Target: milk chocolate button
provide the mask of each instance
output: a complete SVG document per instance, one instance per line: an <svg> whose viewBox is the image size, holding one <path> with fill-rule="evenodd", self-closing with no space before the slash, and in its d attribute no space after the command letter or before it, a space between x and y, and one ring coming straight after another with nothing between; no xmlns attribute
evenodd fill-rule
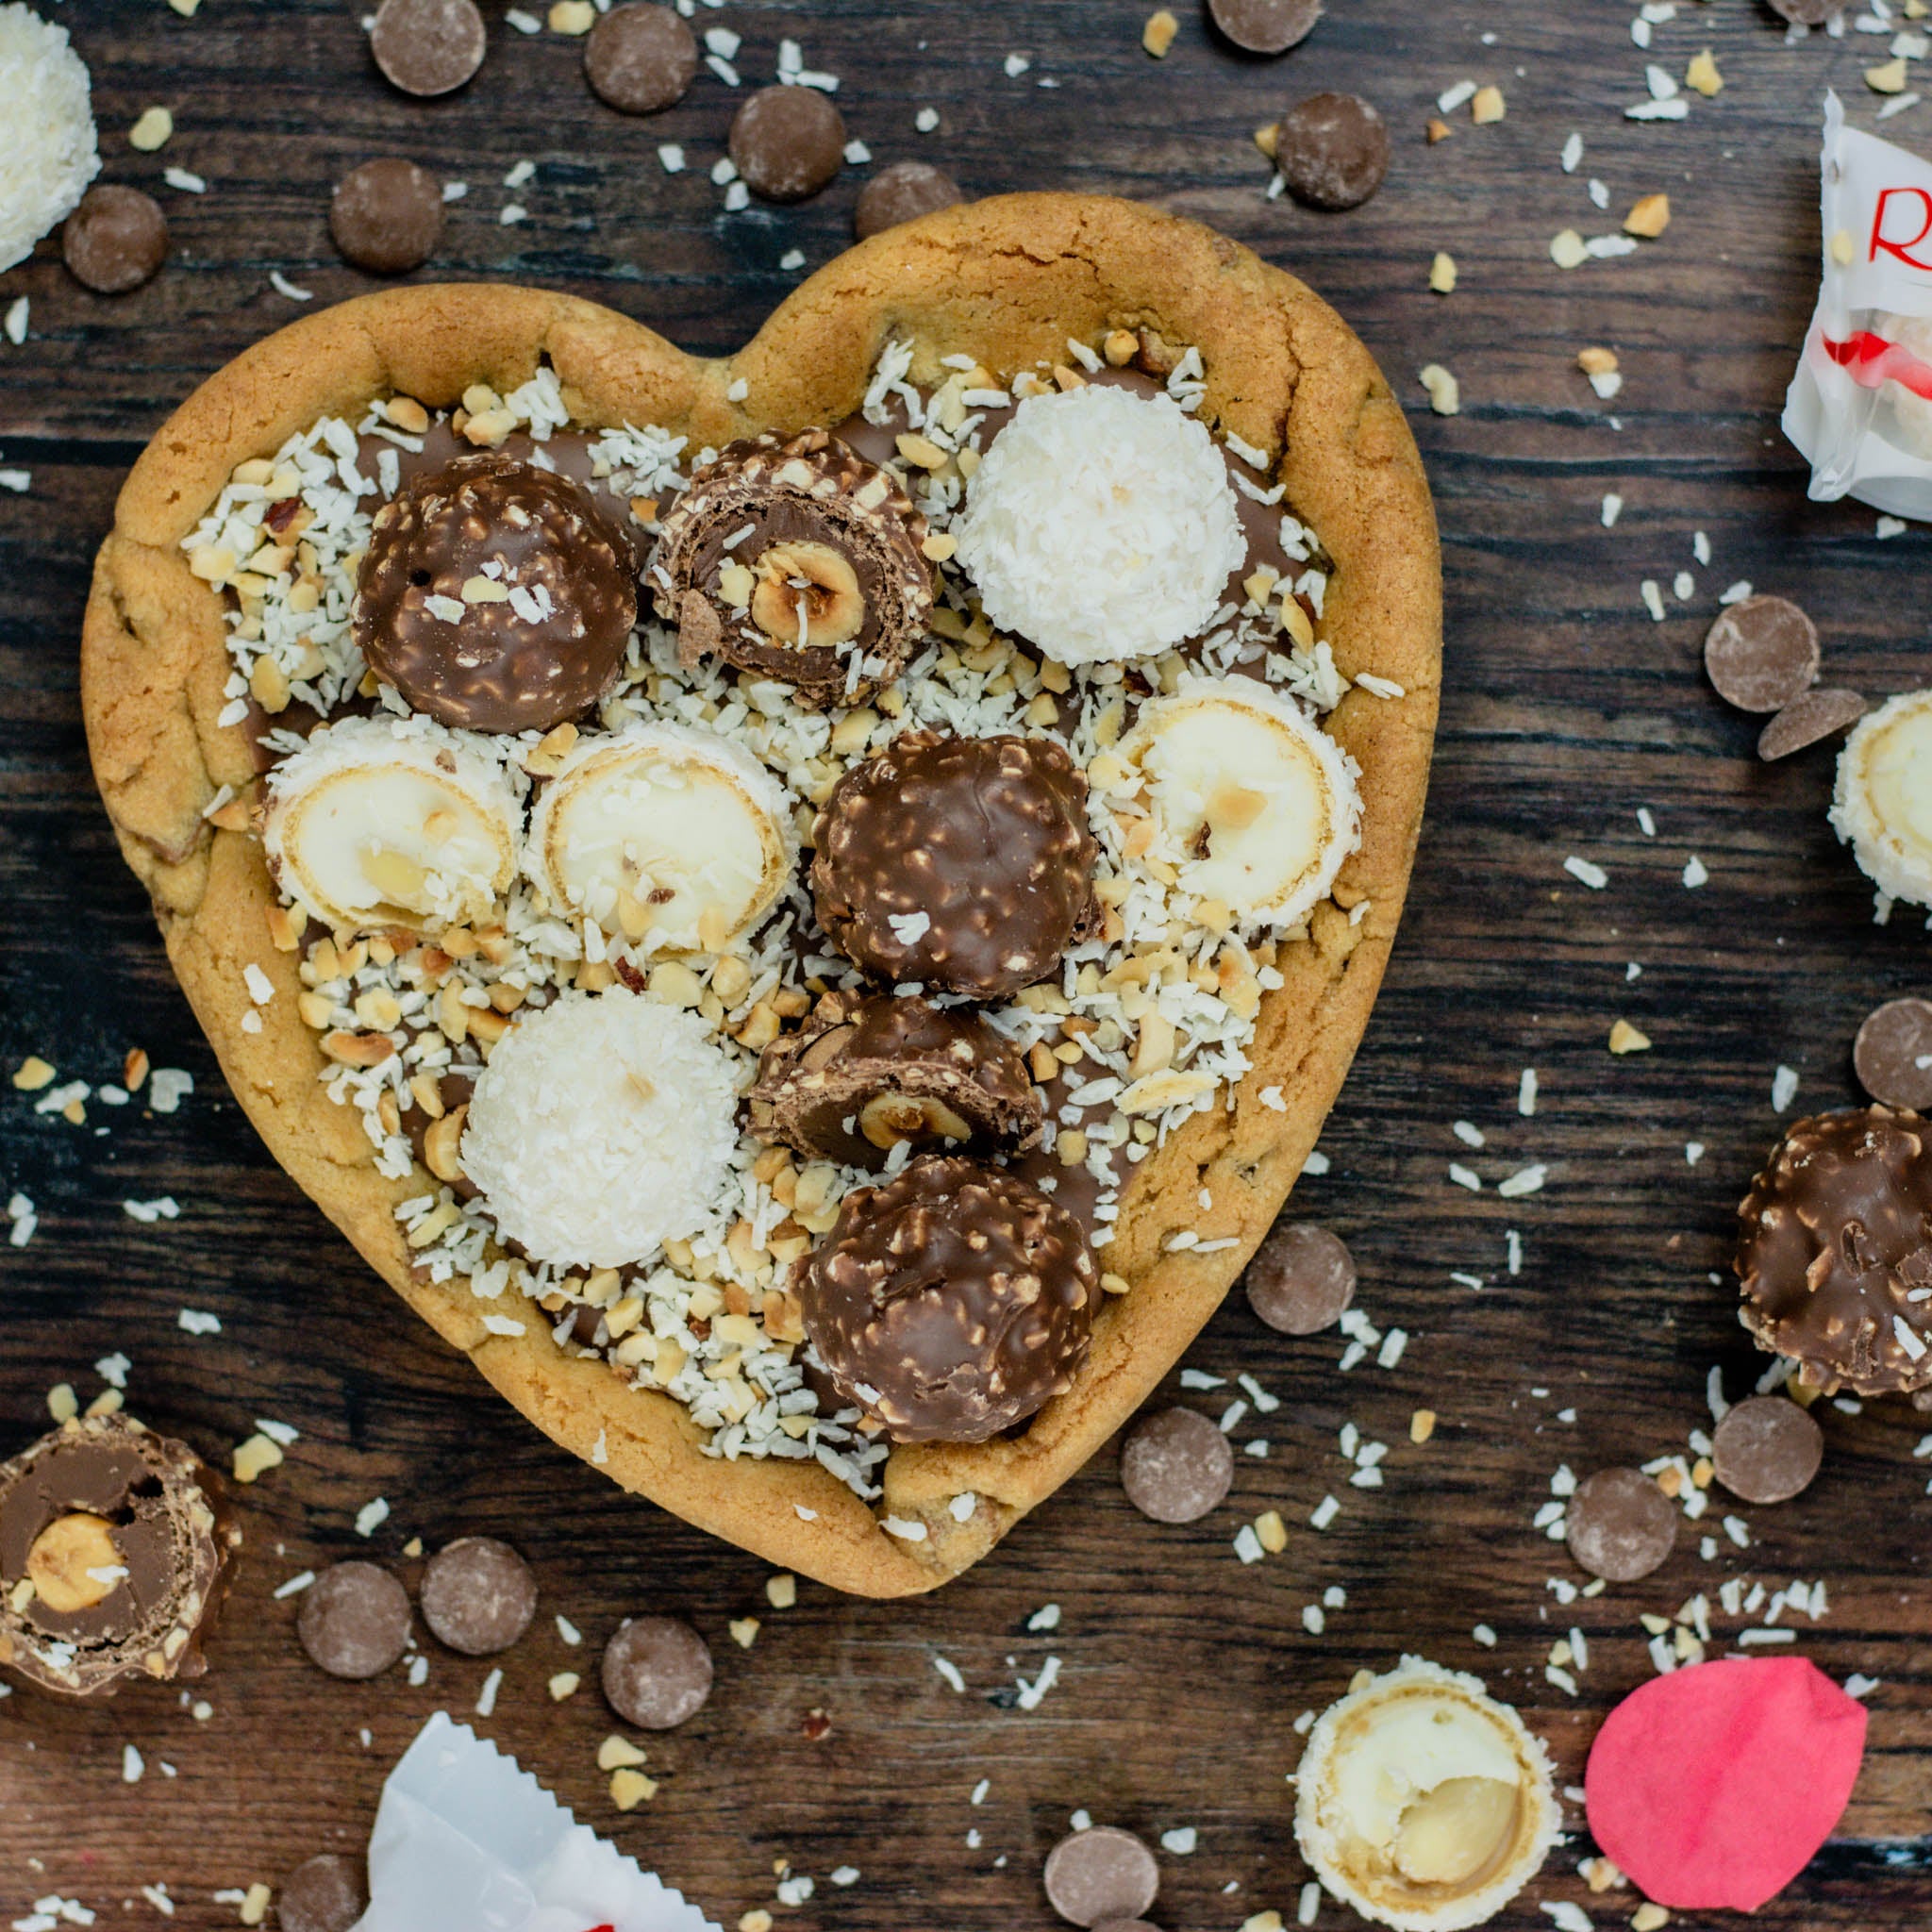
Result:
<svg viewBox="0 0 1932 1932"><path fill-rule="evenodd" d="M474 0L382 0L371 30L371 52L384 75L402 92L420 97L448 93L470 80L483 61L487 37L483 18Z"/></svg>
<svg viewBox="0 0 1932 1932"><path fill-rule="evenodd" d="M366 1891L359 1865L345 1857L327 1853L309 1859L288 1875L276 1898L279 1932L350 1932L366 1909Z"/></svg>
<svg viewBox="0 0 1932 1932"><path fill-rule="evenodd" d="M491 1537L471 1537L451 1543L430 1559L419 1591L423 1617L435 1636L449 1647L469 1656L493 1655L511 1646L528 1626L537 1606L537 1586L528 1566L510 1545Z"/></svg>
<svg viewBox="0 0 1932 1932"><path fill-rule="evenodd" d="M1310 1223L1279 1223L1264 1240L1248 1266L1243 1281L1251 1308L1265 1324L1282 1333L1299 1336L1313 1334L1331 1326L1351 1305L1357 1283L1356 1265L1347 1245L1329 1230Z"/></svg>
<svg viewBox="0 0 1932 1932"><path fill-rule="evenodd" d="M342 179L332 193L329 221L332 239L346 260L375 274L400 274L420 266L434 251L441 235L445 210L439 183L414 162L386 157L364 163Z"/></svg>
<svg viewBox="0 0 1932 1932"><path fill-rule="evenodd" d="M1158 1869L1151 1850L1134 1835L1116 1827L1095 1826L1071 1836L1056 1846L1046 1859L1042 1880L1049 1904L1059 1916L1078 1926L1093 1928L1109 1921L1137 1918L1152 1905L1158 1891Z"/></svg>
<svg viewBox="0 0 1932 1932"><path fill-rule="evenodd" d="M1372 197L1386 176L1390 157L1390 139L1386 124L1373 105L1357 95L1324 92L1301 102L1282 119L1276 132L1275 162L1290 192L1309 207L1332 211L1352 208Z"/></svg>
<svg viewBox="0 0 1932 1932"><path fill-rule="evenodd" d="M1807 613L1786 598L1756 594L1722 610L1707 633L1703 650L1707 675L1722 698L1741 710L1762 713L1779 711L1809 688L1819 672L1820 647L1816 630Z"/></svg>
<svg viewBox="0 0 1932 1932"><path fill-rule="evenodd" d="M1872 708L1862 694L1840 687L1806 691L1777 712L1760 732L1757 753L1764 761L1776 761L1847 728Z"/></svg>
<svg viewBox="0 0 1932 1932"><path fill-rule="evenodd" d="M106 183L91 189L62 228L62 254L68 270L87 287L101 294L126 292L150 279L159 270L168 251L168 230L164 213L157 202L142 191Z"/></svg>
<svg viewBox="0 0 1932 1932"><path fill-rule="evenodd" d="M1621 1468L1600 1471L1584 1481L1567 1503L1567 1539L1572 1554L1584 1569L1610 1582L1633 1582L1656 1571L1669 1556L1676 1539L1677 1510L1654 1481L1636 1469Z"/></svg>
<svg viewBox="0 0 1932 1932"><path fill-rule="evenodd" d="M962 191L950 175L924 161L908 160L888 165L870 180L858 196L854 221L856 236L861 240L964 200Z"/></svg>
<svg viewBox="0 0 1932 1932"><path fill-rule="evenodd" d="M1916 998L1892 1000L1874 1010L1860 1027L1854 1046L1854 1067L1859 1080L1872 1098L1893 1108L1923 1111L1932 1109L1932 1002Z"/></svg>
<svg viewBox="0 0 1932 1932"><path fill-rule="evenodd" d="M681 99L691 86L698 66L698 50L692 32L671 8L648 4L629 4L616 8L599 20L585 43L585 73L591 89L605 103L627 114L649 114L670 107Z"/></svg>
<svg viewBox="0 0 1932 1932"><path fill-rule="evenodd" d="M728 137L729 157L750 190L766 199L780 202L799 201L820 191L841 171L847 136L841 114L826 95L812 88L778 85L763 89L745 101L733 119Z"/></svg>
<svg viewBox="0 0 1932 1932"><path fill-rule="evenodd" d="M1215 25L1229 42L1246 52L1276 56L1300 42L1312 29L1322 11L1319 0L1208 0L1208 12Z"/></svg>
<svg viewBox="0 0 1932 1932"><path fill-rule="evenodd" d="M395 1664L407 1646L410 1616L408 1599L401 1583L390 1572L367 1561L350 1560L326 1569L303 1596L297 1625L299 1641L313 1663L332 1676L354 1680L373 1678Z"/></svg>
<svg viewBox="0 0 1932 1932"><path fill-rule="evenodd" d="M666 1617L626 1618L608 1641L602 1658L602 1685L607 1699L622 1717L643 1729L663 1730L678 1726L695 1714L708 1699L713 1680L712 1657L703 1639L688 1623Z"/></svg>
<svg viewBox="0 0 1932 1932"><path fill-rule="evenodd" d="M1847 0L1769 0L1772 9L1787 22L1808 26L1822 26L1844 9Z"/></svg>
<svg viewBox="0 0 1932 1932"><path fill-rule="evenodd" d="M1753 1397L1731 1407L1715 1426L1712 1439L1712 1458L1717 1480L1739 1498L1753 1505L1772 1505L1794 1498L1809 1485L1821 1466L1824 1450L1823 1432L1814 1418L1786 1396Z"/></svg>
<svg viewBox="0 0 1932 1932"><path fill-rule="evenodd" d="M1147 1517L1163 1524L1186 1524L1207 1515L1224 1499L1233 1482L1234 1454L1227 1438L1216 1424L1195 1411L1177 1407L1145 1417L1137 1423L1122 1446L1121 1481L1128 1500Z"/></svg>

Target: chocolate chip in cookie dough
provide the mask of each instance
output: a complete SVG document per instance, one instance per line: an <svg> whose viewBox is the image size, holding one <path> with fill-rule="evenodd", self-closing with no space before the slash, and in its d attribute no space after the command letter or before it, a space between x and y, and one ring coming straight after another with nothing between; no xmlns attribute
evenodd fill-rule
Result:
<svg viewBox="0 0 1932 1932"><path fill-rule="evenodd" d="M1303 100L1279 121L1275 140L1274 160L1290 192L1307 206L1331 212L1352 208L1368 200L1381 185L1389 166L1391 144L1386 124L1374 105L1357 95L1324 92Z"/></svg>
<svg viewBox="0 0 1932 1932"><path fill-rule="evenodd" d="M163 210L152 197L138 190L115 184L103 184L91 188L62 228L61 245L64 262L75 278L99 294L119 294L132 290L151 279L162 265L168 250L168 227Z"/></svg>
<svg viewBox="0 0 1932 1932"><path fill-rule="evenodd" d="M845 1196L832 1229L799 1264L792 1279L808 1338L842 1401L874 1417L897 1441L984 1441L1033 1415L1053 1396L1065 1391L1086 1358L1099 1290L1098 1270L1083 1228L1066 1209L1007 1169L958 1156L919 1157L882 1186L855 1189Z"/></svg>
<svg viewBox="0 0 1932 1932"><path fill-rule="evenodd" d="M298 1639L311 1661L326 1674L341 1679L359 1680L375 1677L398 1661L407 1647L410 1620L409 1601L402 1584L387 1570L368 1561L351 1560L329 1567L304 1593L297 1623Z"/></svg>
<svg viewBox="0 0 1932 1932"><path fill-rule="evenodd" d="M1860 1025L1854 1046L1854 1067L1860 1083L1873 1099L1896 1109L1932 1110L1932 1002L1918 998L1900 998L1877 1007Z"/></svg>
<svg viewBox="0 0 1932 1932"><path fill-rule="evenodd" d="M688 91L698 68L698 47L690 27L671 8L634 0L601 16L586 41L584 58L587 78L593 92L609 106L628 114L652 114L675 105Z"/></svg>
<svg viewBox="0 0 1932 1932"><path fill-rule="evenodd" d="M1809 688L1819 673L1821 655L1817 631L1806 612L1789 600L1772 595L1753 595L1724 608L1710 626L1704 644L1704 660L1708 678L1722 698L1740 710L1762 713L1781 710Z"/></svg>
<svg viewBox="0 0 1932 1932"><path fill-rule="evenodd" d="M1004 997L1054 973L1068 948L1092 930L1098 914L1092 883L1099 849L1087 824L1085 775L1058 740L1015 737L958 738L913 730L846 771L818 817L810 883L821 926L844 954L870 974L989 999Z"/></svg>
<svg viewBox="0 0 1932 1932"><path fill-rule="evenodd" d="M1822 1464L1824 1436L1817 1422L1795 1402L1783 1395L1755 1396L1730 1407L1713 1428L1711 1456L1717 1480L1740 1499L1754 1505L1770 1506L1792 1499L1809 1486Z"/></svg>
<svg viewBox="0 0 1932 1932"><path fill-rule="evenodd" d="M1264 1324L1279 1332L1298 1336L1315 1334L1332 1325L1351 1305L1357 1285L1357 1268L1347 1245L1328 1229L1305 1222L1277 1223L1261 1243L1244 1273L1243 1284L1251 1308Z"/></svg>
<svg viewBox="0 0 1932 1932"><path fill-rule="evenodd" d="M664 515L646 579L660 614L679 627L680 655L688 665L717 655L738 668L791 685L808 706L854 701L896 676L924 636L933 607L932 567L923 553L927 525L896 477L823 429L811 429L787 440L772 434L733 442L694 475L689 487Z"/></svg>
<svg viewBox="0 0 1932 1932"><path fill-rule="evenodd" d="M1121 1451L1121 1483L1129 1502L1150 1519L1166 1524L1189 1524L1209 1513L1225 1498L1233 1480L1234 1456L1228 1438L1213 1422L1194 1411L1178 1407L1141 1417L1127 1435Z"/></svg>
<svg viewBox="0 0 1932 1932"><path fill-rule="evenodd" d="M748 188L766 200L788 203L802 200L823 189L841 168L847 137L843 117L826 95L813 87L775 85L752 93L735 114L728 135L728 155Z"/></svg>
<svg viewBox="0 0 1932 1932"><path fill-rule="evenodd" d="M1757 745L1759 758L1766 761L1776 761L1848 728L1871 709L1870 702L1858 692L1841 687L1807 690L1782 708L1763 727Z"/></svg>
<svg viewBox="0 0 1932 1932"><path fill-rule="evenodd" d="M881 1167L896 1146L981 1153L1029 1147L1041 1138L1043 1108L1017 1049L979 1014L962 1007L939 1008L921 997L827 993L800 1032L782 1037L765 1050L750 1098L750 1126L761 1139L790 1146L808 1157L873 1170Z"/></svg>
<svg viewBox="0 0 1932 1932"><path fill-rule="evenodd" d="M332 239L346 261L375 274L401 274L420 266L435 252L444 226L444 206L439 183L417 164L401 158L382 158L361 164L338 183L331 199L329 221Z"/></svg>
<svg viewBox="0 0 1932 1932"><path fill-rule="evenodd" d="M367 1908L367 1893L360 1863L337 1854L325 1854L310 1858L288 1875L275 1898L279 1932L351 1932Z"/></svg>
<svg viewBox="0 0 1932 1932"><path fill-rule="evenodd" d="M668 1617L648 1616L625 1619L611 1638L603 1654L601 1676L604 1694L620 1715L642 1729L667 1730L686 1723L706 1704L712 1687L714 1664L703 1638L688 1623Z"/></svg>
<svg viewBox="0 0 1932 1932"><path fill-rule="evenodd" d="M861 240L963 201L963 192L952 176L926 162L906 159L885 167L867 183L857 199L854 220L856 237Z"/></svg>
<svg viewBox="0 0 1932 1932"><path fill-rule="evenodd" d="M418 1596L423 1616L434 1635L448 1647L469 1656L493 1655L511 1647L527 1628L537 1606L537 1585L527 1564L509 1544L490 1537L469 1537L446 1545L427 1563Z"/></svg>
<svg viewBox="0 0 1932 1932"><path fill-rule="evenodd" d="M1042 1880L1048 1903L1060 1917L1076 1925L1089 1928L1123 1919L1133 1920L1152 1906L1158 1889L1158 1866L1146 1844L1129 1832L1112 1826L1091 1826L1060 1841L1046 1857Z"/></svg>
<svg viewBox="0 0 1932 1932"><path fill-rule="evenodd" d="M1246 52L1276 56L1298 44L1312 29L1323 11L1319 0L1208 0L1208 12L1216 27L1231 43Z"/></svg>
<svg viewBox="0 0 1932 1932"><path fill-rule="evenodd" d="M468 82L481 65L488 42L484 20L474 0L382 0L370 32L371 52L379 69L391 83L406 93L425 97L445 94Z"/></svg>
<svg viewBox="0 0 1932 1932"><path fill-rule="evenodd" d="M480 452L418 475L377 511L358 578L354 613L355 639L376 677L393 685L411 707L450 726L496 734L546 729L582 711L610 690L620 673L636 614L636 590L625 543L583 488L565 476L499 453Z"/></svg>
<svg viewBox="0 0 1932 1932"><path fill-rule="evenodd" d="M1670 1555L1675 1541L1678 1511L1656 1482L1636 1469L1613 1468L1597 1472L1581 1483L1567 1503L1567 1540L1573 1557L1590 1574L1616 1583L1635 1581L1657 1570Z"/></svg>

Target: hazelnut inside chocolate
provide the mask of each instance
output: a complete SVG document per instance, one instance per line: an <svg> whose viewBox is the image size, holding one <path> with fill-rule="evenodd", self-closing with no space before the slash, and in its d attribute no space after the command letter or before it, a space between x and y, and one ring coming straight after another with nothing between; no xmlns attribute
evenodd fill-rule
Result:
<svg viewBox="0 0 1932 1932"><path fill-rule="evenodd" d="M982 1016L961 1008L939 1008L921 997L862 996L841 992L825 995L804 1028L766 1048L750 1099L752 1129L766 1141L784 1143L808 1156L868 1169L880 1168L894 1148L908 1141L914 1151L989 1152L1031 1147L1040 1138L1043 1108L1019 1054Z"/></svg>
<svg viewBox="0 0 1932 1932"><path fill-rule="evenodd" d="M793 685L802 702L818 706L853 698L896 676L924 632L932 609L932 569L923 554L925 522L896 479L822 429L785 440L772 434L733 443L692 477L691 486L665 514L647 580L659 611L677 625L685 662L719 656L741 670Z"/></svg>

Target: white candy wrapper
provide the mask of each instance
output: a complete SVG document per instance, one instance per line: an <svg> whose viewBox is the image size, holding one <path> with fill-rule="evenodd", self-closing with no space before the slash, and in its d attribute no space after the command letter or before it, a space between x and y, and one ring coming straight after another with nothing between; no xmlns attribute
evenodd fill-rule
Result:
<svg viewBox="0 0 1932 1932"><path fill-rule="evenodd" d="M1830 502L1847 494L1891 514L1932 520L1932 162L1845 125L1840 100L1827 92L1822 160L1822 274L1819 296L1781 423L1787 437L1812 464L1811 499Z"/></svg>
<svg viewBox="0 0 1932 1932"><path fill-rule="evenodd" d="M430 1719L386 1782L369 1850L370 1905L355 1932L721 1932L695 1907L581 1824L512 1759L441 1711Z"/></svg>

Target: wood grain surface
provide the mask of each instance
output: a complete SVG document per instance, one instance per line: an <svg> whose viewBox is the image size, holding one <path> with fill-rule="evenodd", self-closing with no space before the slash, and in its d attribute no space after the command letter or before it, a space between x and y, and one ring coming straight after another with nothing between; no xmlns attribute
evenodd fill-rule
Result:
<svg viewBox="0 0 1932 1932"><path fill-rule="evenodd" d="M174 258L147 290L107 302L70 282L50 247L0 278L0 306L30 296L30 338L0 348L0 451L33 485L0 498L0 1063L42 1054L66 1079L112 1080L132 1045L198 1080L176 1114L92 1105L78 1128L0 1089L0 1192L30 1195L40 1226L25 1249L0 1248L0 1448L38 1434L52 1383L98 1393L97 1357L127 1355L129 1407L220 1459L266 1415L302 1431L286 1463L243 1495L248 1541L196 1721L164 1687L69 1709L20 1692L0 1702L0 1924L56 1892L132 1926L162 1923L140 1888L165 1884L181 1928L235 1923L214 1895L365 1840L383 1774L430 1710L472 1711L487 1668L433 1645L427 1684L339 1685L307 1665L275 1587L305 1567L482 1531L509 1537L537 1567L543 1603L482 1728L726 1926L761 1904L799 1928L1046 1927L1039 1865L1077 1807L1146 1835L1196 1826L1192 1855L1162 1854L1161 1926L1220 1932L1270 1907L1292 1922L1305 1877L1289 1828L1296 1717L1407 1649L1483 1674L1546 1737L1572 1784L1603 1710L1652 1673L1639 1620L1737 1575L1827 1585L1795 1646L1831 1674L1876 1676L1867 1765L1838 1839L1758 1923L1818 1932L1908 1924L1931 1907L1932 1643L1920 1422L1901 1404L1829 1410L1824 1473L1797 1503L1741 1512L1751 1547L1689 1534L1656 1577L1562 1607L1546 1579L1585 1580L1530 1522L1553 1476L1684 1448L1715 1363L1735 1396L1759 1370L1724 1284L1736 1198L1775 1135L1774 1070L1796 1070L1799 1109L1851 1101L1850 1037L1879 999L1927 989L1922 923L1871 924L1871 893L1827 829L1828 751L1768 768L1700 676L1700 639L1733 580L1800 597L1825 635L1827 678L1881 696L1925 680L1924 533L1878 541L1870 511L1811 505L1775 417L1815 290L1817 110L1828 81L1870 126L1873 37L1790 46L1757 0L1686 0L1641 53L1618 0L1540 8L1341 0L1300 50L1272 64L1237 58L1187 6L1170 56L1149 59L1133 0L725 7L748 82L770 78L781 35L843 78L840 105L879 160L929 157L975 192L1057 186L1122 192L1209 221L1308 279L1354 322L1414 411L1446 539L1449 656L1437 776L1407 926L1353 1076L1290 1212L1326 1221L1355 1246L1370 1317L1411 1337L1398 1366L1338 1373L1341 1339L1274 1337L1234 1297L1188 1358L1200 1371L1252 1374L1281 1407L1242 1421L1234 1498L1194 1527L1158 1528L1127 1507L1106 1453L982 1566L932 1600L874 1606L805 1587L795 1608L770 1609L761 1565L613 1491L522 1425L373 1279L271 1161L224 1094L95 801L79 727L75 652L91 557L132 455L193 383L294 311L271 269L328 302L370 285L328 247L328 186L371 154L406 154L469 184L432 273L537 281L604 300L699 350L739 343L791 283L780 258L825 261L848 237L856 171L801 208L724 215L710 179L733 100L709 74L665 116L627 122L591 102L575 42L493 25L485 71L453 100L407 102L369 67L352 0L208 0L188 20L155 0L71 0L60 11L92 69L108 179L155 186L175 225ZM717 1653L718 1691L696 1721L650 1745L658 1798L620 1818L592 1758L613 1721L593 1691L595 1648L625 1612L688 1614ZM1365 92L1391 120L1396 158L1380 197L1341 218L1270 201L1250 130L1323 87ZM1558 228L1610 233L1638 195L1659 190L1675 219L1633 257L1559 272L1546 251ZM1652 58L1676 75L1707 44L1727 84L1678 124L1625 121ZM1621 1925L1637 1897L1586 1892L1580 1832L1499 1924L1549 1925L1539 1901L1571 1900ZM1504 88L1507 118L1424 144L1436 95L1466 75ZM1335 1439L1347 1421L1391 1446L1381 1489L1352 1488ZM1287 1552L1243 1568L1234 1531L1268 1507L1291 1524ZM133 154L124 131L152 101L171 106L178 131L162 155ZM1600 403L1574 361L1592 342L1620 352L1624 392ZM1431 416L1414 372L1438 360L1461 379L1461 415ZM1574 1698L1542 1674L1573 1622L1590 1641ZM773 1903L784 1859L818 1885L798 1909ZM1649 1054L1607 1055L1616 1017L1652 1037ZM1016 1695L1053 1655L1059 1681L1032 1711ZM1541 1192L1502 1200L1495 1182L1546 1164ZM121 1204L165 1195L180 1217L142 1225ZM206 176L201 198L158 186L164 163ZM1457 259L1456 293L1427 291L1437 249ZM378 1494L392 1513L365 1545L354 1519ZM1886 125L1932 145L1932 105ZM1600 893L1565 875L1570 853L1608 872ZM588 1688L553 1705L545 1679L575 1666ZM219 1314L220 1335L184 1334L181 1307ZM1524 1066L1541 1076L1535 1118L1515 1106ZM746 1613L765 1619L748 1653L725 1630ZM1407 1440L1417 1407L1441 1417L1426 1446ZM1307 1519L1326 1492L1343 1504L1325 1534ZM1178 1393L1215 1414L1236 1390Z"/></svg>

